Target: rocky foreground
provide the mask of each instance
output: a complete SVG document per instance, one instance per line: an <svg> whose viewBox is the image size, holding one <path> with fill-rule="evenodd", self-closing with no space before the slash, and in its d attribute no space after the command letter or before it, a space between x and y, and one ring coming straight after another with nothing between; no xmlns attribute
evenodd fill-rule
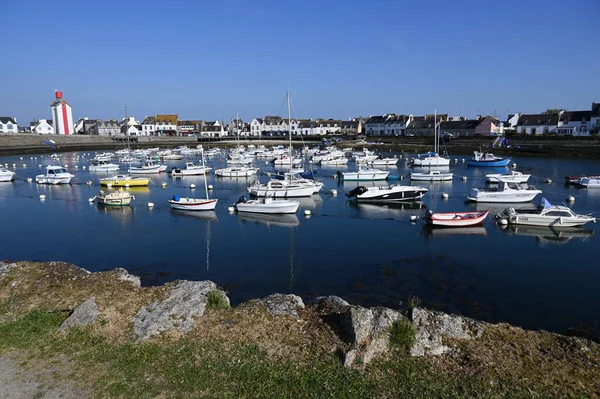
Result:
<svg viewBox="0 0 600 399"><path fill-rule="evenodd" d="M114 359L100 359L97 364L88 360L92 356L85 349L90 340L119 349L119 354L131 349L135 353L148 345L177 347L178 341L204 348L216 343L227 360L219 372L220 378L233 380L226 390L216 394L207 381L169 386L167 372L156 368L140 371L140 381L157 379L162 382L143 391L127 391L140 382L119 388L125 395L176 397L183 388L189 396L208 397L270 396L284 380L276 382L266 370L269 382L260 383L260 377L253 377L248 386L257 383L266 388L263 396L259 391L246 392L234 380L246 378L246 374L238 375L236 361L243 362L255 355L241 356L231 348L255 348L262 356L257 364L284 365L296 371L324 367L323 375L313 381L324 396L341 397L349 382L341 383L341 388L331 387L339 376L366 384L355 392L359 396L395 397L405 393L417 398L413 392L431 392L423 395L499 397L509 396L572 397L600 397L600 346L592 341L543 332L528 331L505 324L490 324L463 317L415 307L410 309L368 308L352 305L336 296L321 297L306 305L299 296L275 294L230 308L226 293L210 281L177 281L158 287L142 287L139 279L122 269L93 273L66 263L17 262L0 264L0 325L9 325L34 312L59 313L56 324L41 349L5 344L0 346L0 352L13 357L27 350L30 356L48 359L48 347L70 339L68 347L75 347L85 331L85 344L79 349L56 354L66 368L83 366L104 371ZM94 380L72 371L65 374L102 397L112 397L98 386L104 377ZM197 361L189 368L192 379L209 372L204 369L210 361ZM301 397L315 387L309 384L304 388L293 385ZM437 377L445 384L452 384L452 395L435 381ZM317 366L323 359L333 359L324 366ZM0 328L0 342L13 342L8 337L5 341Z"/></svg>

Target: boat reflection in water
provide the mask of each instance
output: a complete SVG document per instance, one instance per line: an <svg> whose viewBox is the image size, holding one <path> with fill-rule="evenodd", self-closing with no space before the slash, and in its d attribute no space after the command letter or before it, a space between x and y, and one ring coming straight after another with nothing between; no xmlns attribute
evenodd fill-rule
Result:
<svg viewBox="0 0 600 399"><path fill-rule="evenodd" d="M176 209L171 208L171 214L177 216L181 216L186 217L195 218L199 220L204 220L210 222L218 222L218 218L215 211L192 211Z"/></svg>
<svg viewBox="0 0 600 399"><path fill-rule="evenodd" d="M360 215L369 218L388 218L396 216L405 217L409 214L422 213L427 207L423 201L410 201L394 203L368 203L358 202L354 200L348 200L346 205L359 211L360 211ZM416 210L424 210L417 212L413 212Z"/></svg>
<svg viewBox="0 0 600 399"><path fill-rule="evenodd" d="M536 226L512 225L499 225L506 234L512 235L527 236L534 237L537 243L541 246L548 244L564 244L575 238L585 241L591 237L596 232L583 227L576 227L560 228Z"/></svg>
<svg viewBox="0 0 600 399"><path fill-rule="evenodd" d="M294 214L265 214L251 213L241 212L237 214L237 218L245 222L255 222L260 224L264 224L268 226L274 226L291 228L296 227L300 224L298 217Z"/></svg>
<svg viewBox="0 0 600 399"><path fill-rule="evenodd" d="M428 224L423 224L422 230L426 238L430 240L434 237L449 237L462 235L469 236L487 236L487 232L485 226L459 227L453 227L435 226Z"/></svg>
<svg viewBox="0 0 600 399"><path fill-rule="evenodd" d="M109 206L102 204L98 203L97 206L98 211L115 219L120 221L124 225L132 222L134 214L134 208L128 205L126 206Z"/></svg>

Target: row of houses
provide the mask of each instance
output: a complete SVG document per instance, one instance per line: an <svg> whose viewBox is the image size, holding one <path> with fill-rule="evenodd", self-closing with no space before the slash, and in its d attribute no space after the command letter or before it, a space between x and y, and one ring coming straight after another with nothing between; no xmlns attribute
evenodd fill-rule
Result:
<svg viewBox="0 0 600 399"><path fill-rule="evenodd" d="M557 110L536 114L510 114L505 122L493 116L478 116L472 120L461 117L452 117L447 114L427 114L423 116L388 114L372 116L365 118L359 117L348 120L330 119L296 119L288 120L278 116L267 116L246 122L234 118L227 124L223 121L181 120L177 114L162 114L145 117L141 123L133 117L106 120L81 118L74 124L73 131L77 134L97 135L164 136L224 137L228 136L255 137L284 136L290 132L295 136L310 136L360 134L376 136L426 136L433 135L435 130L453 136L494 136L503 135L508 131L520 134L534 135L547 134L585 136L600 132L600 103L592 103L590 110L575 111ZM54 120L38 119L27 128L19 127L15 117L0 117L0 133L16 133L21 130L41 134L55 134Z"/></svg>

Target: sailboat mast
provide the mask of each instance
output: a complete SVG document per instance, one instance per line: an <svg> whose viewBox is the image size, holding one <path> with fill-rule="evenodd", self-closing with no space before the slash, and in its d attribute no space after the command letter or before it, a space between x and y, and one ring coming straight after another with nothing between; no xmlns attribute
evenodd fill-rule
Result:
<svg viewBox="0 0 600 399"><path fill-rule="evenodd" d="M288 90L287 95L287 99L288 119L288 123L289 143L289 147L290 167L290 173L292 172L293 162L293 150L291 136L291 119L290 98L290 94Z"/></svg>
<svg viewBox="0 0 600 399"><path fill-rule="evenodd" d="M207 201L209 198L208 194L207 179L207 172L205 167L204 156L203 146L201 144L200 147L201 151L202 167L203 165L204 181L206 197Z"/></svg>
<svg viewBox="0 0 600 399"><path fill-rule="evenodd" d="M435 107L434 109L434 151L436 154L437 156L438 152L438 140L436 132L437 132L437 112Z"/></svg>

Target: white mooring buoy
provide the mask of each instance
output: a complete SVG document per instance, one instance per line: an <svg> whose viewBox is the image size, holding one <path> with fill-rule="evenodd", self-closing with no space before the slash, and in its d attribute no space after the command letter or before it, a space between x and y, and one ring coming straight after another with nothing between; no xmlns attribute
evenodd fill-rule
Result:
<svg viewBox="0 0 600 399"><path fill-rule="evenodd" d="M462 181L467 181L467 176L462 176Z"/></svg>
<svg viewBox="0 0 600 399"><path fill-rule="evenodd" d="M517 167L517 164L516 163L512 163L512 167L515 168Z"/></svg>
<svg viewBox="0 0 600 399"><path fill-rule="evenodd" d="M28 179L27 177L27 182L32 182L32 178L30 176Z"/></svg>
<svg viewBox="0 0 600 399"><path fill-rule="evenodd" d="M197 188L196 187L196 185L192 183L191 185L190 183L190 188L193 189Z"/></svg>
<svg viewBox="0 0 600 399"><path fill-rule="evenodd" d="M330 192L332 196L336 196L338 192L337 191L336 189L332 189Z"/></svg>
<svg viewBox="0 0 600 399"><path fill-rule="evenodd" d="M150 208L154 207L154 203L152 202L148 202L148 207Z"/></svg>
<svg viewBox="0 0 600 399"><path fill-rule="evenodd" d="M569 195L567 198L568 203L569 202L573 202L575 201L575 197L573 195Z"/></svg>
<svg viewBox="0 0 600 399"><path fill-rule="evenodd" d="M167 183L166 182L162 182L161 185L162 188L166 188L167 187Z"/></svg>
<svg viewBox="0 0 600 399"><path fill-rule="evenodd" d="M45 200L46 196L43 194L42 193L39 197L40 200Z"/></svg>
<svg viewBox="0 0 600 399"><path fill-rule="evenodd" d="M95 197L92 197L88 199L89 203L93 203L95 201Z"/></svg>
<svg viewBox="0 0 600 399"><path fill-rule="evenodd" d="M212 190L213 189L213 185L209 185L207 186L208 190Z"/></svg>
<svg viewBox="0 0 600 399"><path fill-rule="evenodd" d="M443 192L441 196L442 196L443 199L447 199L449 197L448 193L444 192Z"/></svg>
<svg viewBox="0 0 600 399"><path fill-rule="evenodd" d="M417 218L417 216L415 215L411 215L410 217L410 221L412 222L416 222Z"/></svg>
<svg viewBox="0 0 600 399"><path fill-rule="evenodd" d="M310 216L311 215L311 211L309 209L305 209L304 211L304 215L306 216Z"/></svg>
<svg viewBox="0 0 600 399"><path fill-rule="evenodd" d="M552 180L549 178L548 177L545 181L545 183L550 184L552 183Z"/></svg>
<svg viewBox="0 0 600 399"><path fill-rule="evenodd" d="M228 212L233 213L235 210L236 209L232 206L231 206L229 207L228 208Z"/></svg>

